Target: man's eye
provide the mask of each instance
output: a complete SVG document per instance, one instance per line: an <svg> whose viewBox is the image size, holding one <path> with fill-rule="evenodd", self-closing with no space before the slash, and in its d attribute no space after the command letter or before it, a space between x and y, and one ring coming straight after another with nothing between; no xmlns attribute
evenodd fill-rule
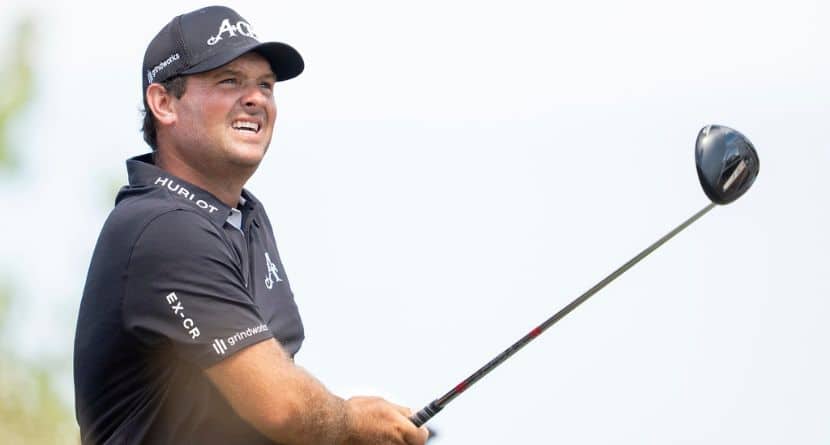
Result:
<svg viewBox="0 0 830 445"><path fill-rule="evenodd" d="M223 84L236 84L236 79L232 78L227 78L229 79L224 79L219 83Z"/></svg>
<svg viewBox="0 0 830 445"><path fill-rule="evenodd" d="M264 82L259 85L264 89L269 90L269 91L273 89L273 84L269 82Z"/></svg>

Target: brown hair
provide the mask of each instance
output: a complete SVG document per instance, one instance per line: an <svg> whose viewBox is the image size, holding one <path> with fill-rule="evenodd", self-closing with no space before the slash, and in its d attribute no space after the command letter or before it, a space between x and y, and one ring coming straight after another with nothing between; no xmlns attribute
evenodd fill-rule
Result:
<svg viewBox="0 0 830 445"><path fill-rule="evenodd" d="M156 122L152 112L147 105L146 94L144 99L143 124L142 128L143 138L148 145L155 151L157 148L157 135ZM175 76L160 83L168 93L179 99L185 94L186 88L186 78L183 76Z"/></svg>

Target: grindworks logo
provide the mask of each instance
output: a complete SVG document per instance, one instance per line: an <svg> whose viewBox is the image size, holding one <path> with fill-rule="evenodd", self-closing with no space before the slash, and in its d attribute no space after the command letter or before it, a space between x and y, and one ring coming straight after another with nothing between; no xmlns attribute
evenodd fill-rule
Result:
<svg viewBox="0 0 830 445"><path fill-rule="evenodd" d="M223 339L215 339L213 343L213 347L217 355L224 355L227 350L227 347Z"/></svg>
<svg viewBox="0 0 830 445"><path fill-rule="evenodd" d="M224 355L230 347L228 346L233 346L242 341L255 335L269 330L269 327L265 324L261 324L255 327L249 328L243 331L240 331L229 337L225 338L218 338L214 339L212 346L217 355Z"/></svg>
<svg viewBox="0 0 830 445"><path fill-rule="evenodd" d="M159 73L175 61L179 60L180 57L179 52L171 55L166 59L147 72L148 83L153 83L153 81Z"/></svg>

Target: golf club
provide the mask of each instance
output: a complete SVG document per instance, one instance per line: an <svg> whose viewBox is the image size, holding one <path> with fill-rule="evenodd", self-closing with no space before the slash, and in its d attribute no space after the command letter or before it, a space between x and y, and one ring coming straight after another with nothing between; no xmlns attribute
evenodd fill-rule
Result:
<svg viewBox="0 0 830 445"><path fill-rule="evenodd" d="M700 130L695 144L695 157L697 172L701 185L711 202L706 206L603 279L595 285L531 331L441 397L434 400L409 419L418 427L427 422L450 402L470 387L592 296L662 245L708 212L718 204L723 205L733 202L745 193L753 183L759 173L759 161L757 153L749 140L739 132L728 127L716 125L708 125Z"/></svg>

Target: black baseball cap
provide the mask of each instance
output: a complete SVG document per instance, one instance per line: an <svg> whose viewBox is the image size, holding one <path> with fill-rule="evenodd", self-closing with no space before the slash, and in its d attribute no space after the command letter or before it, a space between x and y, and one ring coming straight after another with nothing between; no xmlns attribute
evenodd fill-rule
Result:
<svg viewBox="0 0 830 445"><path fill-rule="evenodd" d="M208 71L226 64L246 53L254 51L263 56L270 64L279 81L287 80L299 75L304 70L304 62L299 52L287 44L278 42L269 42L261 43L249 23L232 9L222 6L212 6L177 16L161 29L148 46L144 56L142 75L144 92L151 83L164 81L179 75L194 74Z"/></svg>

